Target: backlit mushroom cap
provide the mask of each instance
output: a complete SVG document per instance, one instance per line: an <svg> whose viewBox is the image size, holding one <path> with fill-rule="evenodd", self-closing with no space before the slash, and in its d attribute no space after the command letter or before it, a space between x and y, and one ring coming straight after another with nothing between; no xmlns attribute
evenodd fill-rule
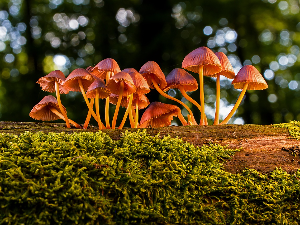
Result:
<svg viewBox="0 0 300 225"><path fill-rule="evenodd" d="M135 92L136 90L136 88L133 81L131 77L128 73L124 72L119 72L110 78L107 84L107 88L112 92L110 93L116 94L118 95L120 91L120 83L123 82L124 82L124 86L123 95L126 96L131 94Z"/></svg>
<svg viewBox="0 0 300 225"><path fill-rule="evenodd" d="M198 89L198 85L197 81L193 76L183 69L178 68L174 68L166 77L167 85L166 89L163 90L166 91L170 89L179 89L179 87L182 87L185 91L189 92L194 91Z"/></svg>
<svg viewBox="0 0 300 225"><path fill-rule="evenodd" d="M95 76L101 79L105 79L103 78L105 75L105 71L100 71L96 68L91 66L87 67L86 69L90 74Z"/></svg>
<svg viewBox="0 0 300 225"><path fill-rule="evenodd" d="M136 109L136 103L138 103L138 109L143 109L147 107L150 103L148 98L147 98L145 94L134 93L133 95L133 99L132 104L133 108Z"/></svg>
<svg viewBox="0 0 300 225"><path fill-rule="evenodd" d="M103 99L109 96L110 94L110 92L106 87L102 79L97 78L99 77L94 77L95 80L93 82L89 87L87 91L86 92L86 96L89 98L95 98L98 90L99 98Z"/></svg>
<svg viewBox="0 0 300 225"><path fill-rule="evenodd" d="M78 81L80 79L82 83L84 90L86 91L91 84L93 83L94 79L94 78L87 70L80 68L78 68L74 70L69 74L64 83L64 88L68 90L68 91L81 92Z"/></svg>
<svg viewBox="0 0 300 225"><path fill-rule="evenodd" d="M111 103L115 105L117 105L118 100L119 96L120 95L114 94L110 94L109 97L110 104ZM128 96L122 96L122 98L121 103L120 103L122 107L126 108L128 104L129 100L130 99L126 97Z"/></svg>
<svg viewBox="0 0 300 225"><path fill-rule="evenodd" d="M220 62L218 58L209 48L205 47L199 47L191 52L187 55L185 57L182 63L182 68L183 68L196 73L199 73L199 66L203 64L203 75L206 76L211 76L221 71L222 67Z"/></svg>
<svg viewBox="0 0 300 225"><path fill-rule="evenodd" d="M103 75L98 76L99 78L106 79L105 75L107 71L108 72L111 72L115 74L121 72L121 70L118 64L114 59L110 58L106 58L98 63L93 69L97 69L99 72L105 72L101 74Z"/></svg>
<svg viewBox="0 0 300 225"><path fill-rule="evenodd" d="M248 83L248 90L262 90L268 88L268 85L263 77L255 67L251 65L247 65L242 67L232 82L234 88L239 89L243 89L245 83Z"/></svg>
<svg viewBox="0 0 300 225"><path fill-rule="evenodd" d="M180 108L174 105L162 103L160 102L152 102L145 111L142 116L140 122L140 127L142 128L153 127L162 127L171 125L171 122L174 116L177 116L180 111Z"/></svg>
<svg viewBox="0 0 300 225"><path fill-rule="evenodd" d="M50 107L52 107L56 109L56 110L60 112L60 107L59 109L58 103L55 97L51 95L47 95L49 96L45 96L39 103L35 105L29 114L29 116L36 120L49 121L60 119L60 117L59 117L50 110ZM65 111L67 110L63 107Z"/></svg>
<svg viewBox="0 0 300 225"><path fill-rule="evenodd" d="M150 87L150 88L154 89L154 84L153 86L151 79L155 80L162 90L167 86L167 83L165 79L165 76L161 69L157 63L153 61L148 61L148 62L144 64L141 68L139 72L147 81L147 82Z"/></svg>
<svg viewBox="0 0 300 225"><path fill-rule="evenodd" d="M121 71L128 73L131 77L133 81L135 86L136 86L136 92L140 94L146 94L150 92L150 88L145 78L138 72L133 68L127 68Z"/></svg>
<svg viewBox="0 0 300 225"><path fill-rule="evenodd" d="M230 79L233 79L235 77L235 73L233 68L229 60L226 55L222 52L216 52L215 54L218 58L222 66L222 70L218 73L213 75L215 78L218 75L222 75Z"/></svg>
<svg viewBox="0 0 300 225"><path fill-rule="evenodd" d="M37 82L41 87L43 91L46 91L51 93L56 91L55 88L55 81L57 81L59 85L59 92L63 94L68 94L69 91L64 89L63 84L66 78L62 71L58 70L56 70L49 73L49 74L43 77L39 78L39 79Z"/></svg>

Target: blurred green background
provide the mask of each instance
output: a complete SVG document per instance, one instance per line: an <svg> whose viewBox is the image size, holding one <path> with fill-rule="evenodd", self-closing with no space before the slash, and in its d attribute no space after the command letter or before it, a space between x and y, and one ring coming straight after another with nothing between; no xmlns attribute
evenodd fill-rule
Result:
<svg viewBox="0 0 300 225"><path fill-rule="evenodd" d="M140 69L142 65L148 61L155 61L159 64L166 76L173 68L180 68L183 59L190 51L205 45L215 51L222 51L228 56L236 72L244 65L253 64L265 78L269 86L268 90L258 91L248 91L240 107L230 123L243 123L266 124L285 122L292 120L300 120L300 22L299 1L295 0L280 1L276 0L191 0L187 1L165 0L129 0L125 1L115 0L0 0L0 121L34 121L28 115L33 106L49 93L42 91L36 81L41 77L56 69L62 70L66 76L74 69L93 66L103 59L111 57L117 61L121 69L130 68ZM67 109L69 117L79 123L83 123L88 110L80 93L71 93L62 96L62 102ZM225 117L233 106L239 94L240 90L235 90L228 79L221 79L221 119ZM207 117L213 120L215 107L215 79L205 77L205 98ZM153 89L147 96L150 101L159 101L177 105L177 103L164 99ZM170 89L169 94L181 99L181 93ZM189 104L192 108L199 122L199 113L197 108ZM199 91L190 94L199 102ZM101 114L104 119L104 101L101 101ZM184 116L186 111L182 109Z"/></svg>

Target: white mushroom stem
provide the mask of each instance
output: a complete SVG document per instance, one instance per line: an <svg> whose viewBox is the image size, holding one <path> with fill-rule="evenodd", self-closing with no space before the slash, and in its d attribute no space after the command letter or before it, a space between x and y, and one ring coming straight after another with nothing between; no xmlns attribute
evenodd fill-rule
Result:
<svg viewBox="0 0 300 225"><path fill-rule="evenodd" d="M231 118L237 109L241 102L243 98L248 87L248 83L245 83L243 87L243 89L241 93L240 94L240 95L233 108L228 115L220 124L220 125L222 124L226 124Z"/></svg>
<svg viewBox="0 0 300 225"><path fill-rule="evenodd" d="M124 83L122 80L120 83L120 92L117 103L114 114L112 122L112 129L115 129L117 117L118 115L118 113L120 106L123 94L124 88Z"/></svg>
<svg viewBox="0 0 300 225"><path fill-rule="evenodd" d="M121 123L119 127L118 128L118 129L122 129L125 123L127 117L129 113L132 115L131 110L132 100L133 98L133 94L130 94L129 101L126 111L124 115Z"/></svg>
<svg viewBox="0 0 300 225"><path fill-rule="evenodd" d="M60 97L59 89L59 85L56 79L55 81L55 86L56 94L58 105L66 123L67 128L70 128L70 124L68 119L67 114L62 105Z"/></svg>
<svg viewBox="0 0 300 225"><path fill-rule="evenodd" d="M53 107L49 107L50 110L60 118L63 120L65 120L65 119L62 113L57 110L57 109ZM81 126L72 120L70 119L68 119L69 123L71 123L73 125L77 128L81 128Z"/></svg>
<svg viewBox="0 0 300 225"><path fill-rule="evenodd" d="M219 116L220 100L220 75L217 75L216 86L216 107L215 116L214 125L218 125L219 123Z"/></svg>

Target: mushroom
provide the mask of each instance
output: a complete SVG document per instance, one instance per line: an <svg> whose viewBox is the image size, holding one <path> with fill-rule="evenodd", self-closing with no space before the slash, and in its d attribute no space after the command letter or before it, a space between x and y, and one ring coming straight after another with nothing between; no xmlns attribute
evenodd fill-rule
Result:
<svg viewBox="0 0 300 225"><path fill-rule="evenodd" d="M87 105L89 110L94 118L98 123L98 127L104 126L101 121L99 121L97 116L94 111L92 106L89 101L85 93L93 82L94 80L93 76L86 70L81 68L77 68L70 73L66 79L64 83L64 86L68 91L81 92Z"/></svg>
<svg viewBox="0 0 300 225"><path fill-rule="evenodd" d="M144 128L151 127L156 128L160 127L169 126L171 125L171 122L174 116L178 116L178 117L183 125L187 125L187 123L183 116L182 117L181 111L179 107L174 105L162 103L160 102L152 102L147 108L144 112L141 118L139 128Z"/></svg>
<svg viewBox="0 0 300 225"><path fill-rule="evenodd" d="M185 57L182 63L183 68L188 70L199 74L200 97L201 113L201 120L200 124L206 124L205 120L204 95L204 85L203 76L210 76L217 73L221 71L222 67L218 58L209 48L205 47L199 47L191 52L187 55Z"/></svg>
<svg viewBox="0 0 300 225"><path fill-rule="evenodd" d="M50 93L55 92L59 107L65 119L64 119L66 123L67 128L70 128L70 124L68 119L67 114L65 110L63 110L63 108L60 97L60 93L64 94L68 94L68 91L63 88L63 83L65 80L65 76L62 71L58 70L56 70L49 73L49 74L43 77L39 78L39 79L37 82L41 87L43 91L52 92Z"/></svg>
<svg viewBox="0 0 300 225"><path fill-rule="evenodd" d="M95 76L94 77L94 82L91 84L86 92L87 99L88 98L95 99L95 103L96 113L98 120L101 121L99 109L99 98L103 99L108 97L110 94L110 92L106 87L103 81L99 78ZM105 127L104 126L102 122L99 124L102 125L98 128L101 130ZM87 128L88 123L86 124L85 124L84 128Z"/></svg>
<svg viewBox="0 0 300 225"><path fill-rule="evenodd" d="M242 89L242 91L240 95L233 108L228 115L220 124L226 124L230 119L233 115L240 104L245 94L246 90L262 90L268 88L268 85L263 77L255 67L251 65L247 65L242 67L232 82L234 88L238 89Z"/></svg>
<svg viewBox="0 0 300 225"><path fill-rule="evenodd" d="M154 88L163 96L179 103L186 108L190 115L193 115L192 111L190 110L188 106L181 101L177 99L170 96L163 91L167 85L167 83L165 79L165 77L161 69L157 63L153 61L149 61L143 65L139 71L147 81L148 85L153 89Z"/></svg>
<svg viewBox="0 0 300 225"><path fill-rule="evenodd" d="M119 109L121 102L123 96L128 96L135 92L136 90L136 88L133 81L131 77L128 73L124 72L120 72L111 77L107 83L107 87L111 92L111 93L119 95L118 101L116 106L112 122L112 129L115 129L116 123L117 118Z"/></svg>
<svg viewBox="0 0 300 225"><path fill-rule="evenodd" d="M201 106L185 92L189 92L194 91L198 89L198 84L196 80L193 76L183 69L179 68L175 68L166 76L167 86L164 90L164 92L165 92L170 89L179 89L182 94L185 98L196 106L200 111L201 113ZM192 118L194 118L193 114L192 116L191 114Z"/></svg>
<svg viewBox="0 0 300 225"><path fill-rule="evenodd" d="M136 85L136 91L134 94L133 99L134 101L137 97L138 99L140 95L144 95L150 92L150 88L145 78L138 72L133 68L127 68L121 71L126 72L132 77L135 87ZM135 100L133 105L135 109L135 115L134 124L134 128L137 128L139 116L139 102L141 102L137 100L136 102ZM132 117L131 115L130 118Z"/></svg>
<svg viewBox="0 0 300 225"><path fill-rule="evenodd" d="M35 105L29 114L30 117L37 120L47 121L51 121L59 119L61 119L65 120L65 118L60 110L60 107L57 100L54 96L50 95L48 95L43 98L39 103ZM68 119L69 122L77 128L81 128L81 126L72 120ZM66 110L63 105L62 107L65 112Z"/></svg>
<svg viewBox="0 0 300 225"><path fill-rule="evenodd" d="M235 73L233 68L229 60L226 55L222 52L216 52L215 54L218 58L222 66L222 71L221 71L216 74L213 75L217 77L216 84L216 107L215 116L214 125L218 125L219 123L219 115L220 97L220 76L222 75L230 79L232 79L235 77Z"/></svg>
<svg viewBox="0 0 300 225"><path fill-rule="evenodd" d="M121 72L121 70L118 64L114 59L110 58L107 58L101 61L93 68L90 70L97 70L98 72L98 77L105 80L107 85L110 78L111 77L115 74ZM106 99L105 111L105 115L106 127L109 128L110 128L109 117L109 95Z"/></svg>

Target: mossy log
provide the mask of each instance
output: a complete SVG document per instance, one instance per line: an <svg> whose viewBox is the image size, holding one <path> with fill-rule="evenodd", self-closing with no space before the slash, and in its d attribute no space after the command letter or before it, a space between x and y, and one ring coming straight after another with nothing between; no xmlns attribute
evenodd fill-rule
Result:
<svg viewBox="0 0 300 225"><path fill-rule="evenodd" d="M288 129L272 125L222 125L216 126L174 126L159 128L150 128L146 129L147 133L154 136L158 134L161 136L169 135L172 137L177 137L182 139L197 146L201 146L204 144L214 143L223 145L235 149L241 149L233 157L224 163L225 170L234 173L238 173L247 168L256 170L262 173L267 173L272 171L276 168L281 168L290 173L294 172L300 168L300 157L296 151L300 146L300 141L290 135ZM78 132L98 132L97 126L91 126L87 129L66 128L65 123L31 122L16 122L2 121L0 124L0 132L16 134L17 135L26 131L35 132L41 131L46 133L51 132L63 132L67 133ZM125 128L121 130L106 129L102 131L109 135L114 140L118 140L125 130L134 131L139 129Z"/></svg>

